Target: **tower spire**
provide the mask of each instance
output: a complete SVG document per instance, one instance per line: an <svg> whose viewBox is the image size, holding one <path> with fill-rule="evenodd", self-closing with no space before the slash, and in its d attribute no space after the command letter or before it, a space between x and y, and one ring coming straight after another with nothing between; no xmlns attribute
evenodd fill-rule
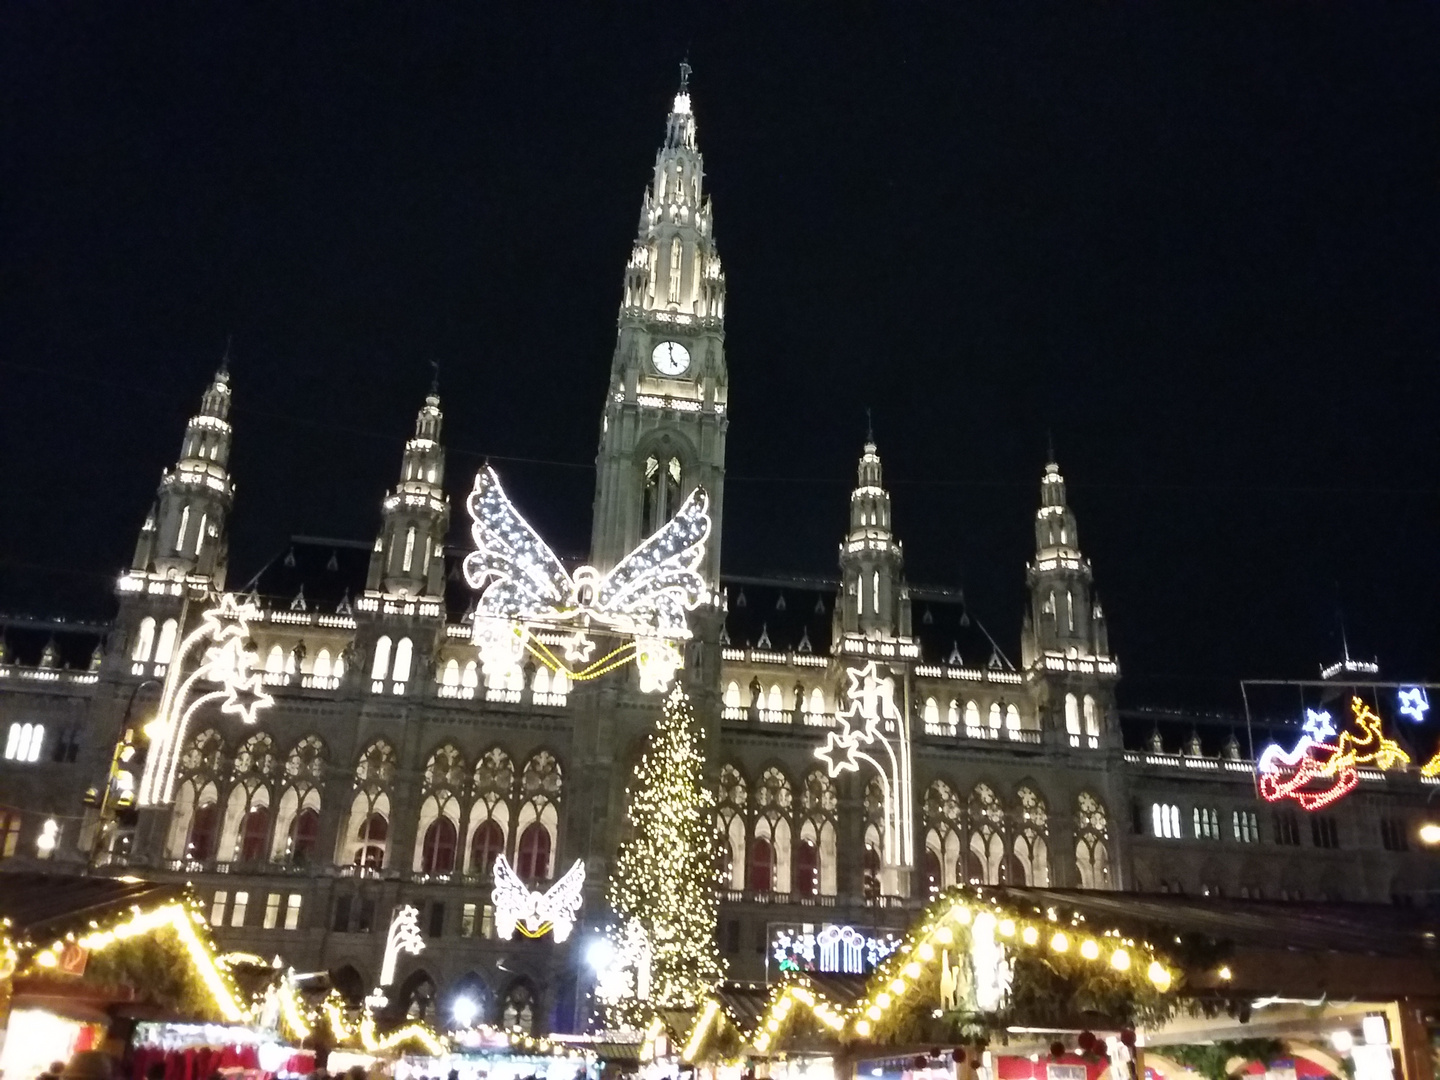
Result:
<svg viewBox="0 0 1440 1080"><path fill-rule="evenodd" d="M410 596L439 595L443 589L443 545L449 522L449 503L443 489L445 457L440 441L443 418L438 391L438 364L433 364L435 371L430 392L417 414L414 433L405 446L399 484L384 500L382 508L383 524L373 550L366 590Z"/></svg>
<svg viewBox="0 0 1440 1080"><path fill-rule="evenodd" d="M890 496L883 486L882 466L867 418L867 438L857 468L857 484L851 495L849 530L839 552L843 583L842 600L839 610L842 632L862 634L869 638L891 638L910 635L909 595L903 580L903 549L892 533Z"/></svg>

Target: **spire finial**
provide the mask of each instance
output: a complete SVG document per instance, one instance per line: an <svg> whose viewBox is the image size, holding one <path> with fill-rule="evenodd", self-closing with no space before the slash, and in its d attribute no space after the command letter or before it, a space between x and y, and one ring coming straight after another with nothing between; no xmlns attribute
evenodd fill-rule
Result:
<svg viewBox="0 0 1440 1080"><path fill-rule="evenodd" d="M866 442L872 445L874 444L872 412L870 407L866 407L867 433Z"/></svg>
<svg viewBox="0 0 1440 1080"><path fill-rule="evenodd" d="M1056 463L1056 459L1053 436L1053 431L1047 429L1047 463Z"/></svg>
<svg viewBox="0 0 1440 1080"><path fill-rule="evenodd" d="M679 93L686 93L688 88L688 80L693 70L688 61L688 50L680 65L680 82Z"/></svg>
<svg viewBox="0 0 1440 1080"><path fill-rule="evenodd" d="M229 366L233 341L233 334L228 334L225 349L216 375L224 376L228 376L229 372Z"/></svg>
<svg viewBox="0 0 1440 1080"><path fill-rule="evenodd" d="M432 369L432 381L430 389L430 395L438 398L438 388L440 365L439 360L432 360L429 362Z"/></svg>

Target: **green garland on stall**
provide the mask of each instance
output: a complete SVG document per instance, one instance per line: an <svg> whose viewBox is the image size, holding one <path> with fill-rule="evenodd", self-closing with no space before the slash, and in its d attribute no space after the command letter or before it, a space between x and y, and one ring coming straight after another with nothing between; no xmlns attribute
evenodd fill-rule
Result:
<svg viewBox="0 0 1440 1080"><path fill-rule="evenodd" d="M1228 1080L1233 1074L1226 1069L1230 1061L1240 1057L1245 1063L1256 1062L1266 1066L1286 1053L1284 1044L1278 1040L1266 1038L1252 1038L1236 1040L1224 1040L1209 1044L1180 1044L1154 1047L1155 1052L1193 1070L1208 1080Z"/></svg>
<svg viewBox="0 0 1440 1080"><path fill-rule="evenodd" d="M187 953L172 927L166 926L151 933L114 941L104 948L90 953L82 979L86 984L130 992L136 1001L197 1019L219 1020L215 1005L207 988L195 975Z"/></svg>

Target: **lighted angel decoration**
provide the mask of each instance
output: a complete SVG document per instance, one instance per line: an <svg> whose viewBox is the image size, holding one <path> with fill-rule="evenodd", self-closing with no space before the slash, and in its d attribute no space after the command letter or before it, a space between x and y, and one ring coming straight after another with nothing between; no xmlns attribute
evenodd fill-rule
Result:
<svg viewBox="0 0 1440 1080"><path fill-rule="evenodd" d="M493 865L494 886L492 893L497 933L500 938L511 938L517 928L524 936L536 938L553 929L554 941L563 942L570 935L581 903L585 874L583 860L577 859L570 869L544 893L530 889L514 870L503 854L497 857Z"/></svg>
<svg viewBox="0 0 1440 1080"><path fill-rule="evenodd" d="M675 643L692 637L686 615L710 597L700 569L711 528L708 493L698 487L688 496L674 517L606 573L586 564L571 574L508 499L494 470L488 466L479 471L467 502L476 549L466 557L463 568L467 582L478 593L473 632L488 677L517 668L527 642L527 624L584 629L596 626L633 639L645 691L664 691L683 659ZM590 644L576 642L566 655Z"/></svg>

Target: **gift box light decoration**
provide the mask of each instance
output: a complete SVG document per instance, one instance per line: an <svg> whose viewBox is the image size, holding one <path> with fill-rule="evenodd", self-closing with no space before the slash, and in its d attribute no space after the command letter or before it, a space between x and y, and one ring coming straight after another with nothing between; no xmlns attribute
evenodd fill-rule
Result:
<svg viewBox="0 0 1440 1080"><path fill-rule="evenodd" d="M466 582L478 593L473 633L487 680L503 679L517 668L526 652L572 681L590 680L633 660L639 669L642 691L663 693L684 661L678 644L691 638L687 614L711 597L700 570L711 528L708 494L700 487L691 492L674 517L603 576L594 566L580 566L572 575L508 499L494 470L487 466L478 473L468 503L475 549L464 560ZM593 627L630 640L592 662L589 657L594 645L583 633ZM541 629L568 632L563 659L538 639Z"/></svg>

